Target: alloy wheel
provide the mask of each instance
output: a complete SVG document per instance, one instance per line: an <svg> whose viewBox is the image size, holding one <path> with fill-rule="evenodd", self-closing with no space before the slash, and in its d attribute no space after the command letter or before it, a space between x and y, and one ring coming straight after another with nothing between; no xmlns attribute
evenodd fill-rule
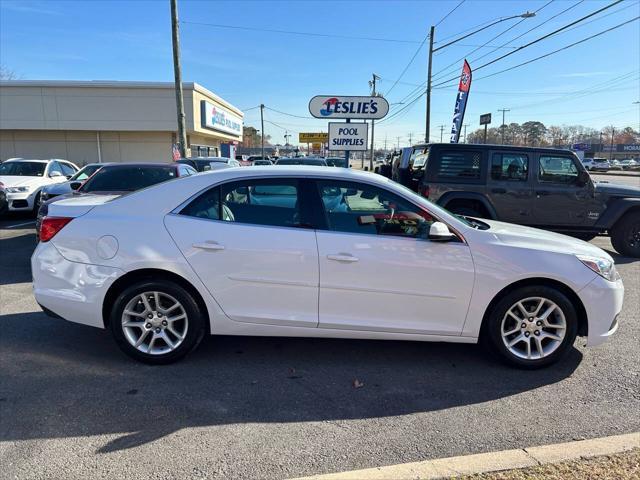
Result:
<svg viewBox="0 0 640 480"><path fill-rule="evenodd" d="M172 296L160 291L152 291L138 294L127 303L122 314L121 321L124 336L133 347L146 354L159 355L173 351L180 346L186 337L189 324L185 309L179 301Z"/></svg>
<svg viewBox="0 0 640 480"><path fill-rule="evenodd" d="M530 360L538 360L548 356L558 349L564 340L567 329L566 319L563 311L555 302L543 297L529 297L516 302L508 309L501 322L501 336L504 344L510 353L519 358Z"/></svg>

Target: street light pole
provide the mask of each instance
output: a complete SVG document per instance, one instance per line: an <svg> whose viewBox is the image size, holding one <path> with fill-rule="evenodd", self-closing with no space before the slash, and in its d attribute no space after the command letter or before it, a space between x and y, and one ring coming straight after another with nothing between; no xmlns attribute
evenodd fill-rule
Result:
<svg viewBox="0 0 640 480"><path fill-rule="evenodd" d="M429 143L430 139L430 118L431 96L432 70L432 60L434 49L433 50L434 36L435 26L430 26L429 41L428 66L427 80L426 101L426 116L425 139L425 143Z"/></svg>
<svg viewBox="0 0 640 480"><path fill-rule="evenodd" d="M430 26L429 41L428 65L426 96L426 115L425 138L425 143L428 143L430 138L430 120L432 73L432 61L433 53L443 49L473 35L502 22L517 18L531 18L536 16L535 12L526 11L525 13L499 19L466 35L457 38L445 44L434 49L433 47L435 31L435 26Z"/></svg>
<svg viewBox="0 0 640 480"><path fill-rule="evenodd" d="M498 111L501 111L503 116L501 128L502 132L502 138L501 142L503 146L505 143L505 126L506 128L505 121L505 112L507 112L511 110L509 109L498 109Z"/></svg>
<svg viewBox="0 0 640 480"><path fill-rule="evenodd" d="M177 112L178 134L179 151L182 158L186 157L187 142L186 137L185 119L182 80L180 59L179 30L177 0L170 0L171 10L172 36L173 55L174 71L175 89Z"/></svg>
<svg viewBox="0 0 640 480"><path fill-rule="evenodd" d="M371 123L371 139L370 156L369 171L373 171L374 144L374 128L375 122L372 118ZM372 85L372 96L376 96L376 80L380 78L374 72L372 75L371 87Z"/></svg>
<svg viewBox="0 0 640 480"><path fill-rule="evenodd" d="M264 129L264 120L263 116L264 108L264 104L260 104L261 127L262 134L261 135L261 158L264 159L264 136L265 138Z"/></svg>

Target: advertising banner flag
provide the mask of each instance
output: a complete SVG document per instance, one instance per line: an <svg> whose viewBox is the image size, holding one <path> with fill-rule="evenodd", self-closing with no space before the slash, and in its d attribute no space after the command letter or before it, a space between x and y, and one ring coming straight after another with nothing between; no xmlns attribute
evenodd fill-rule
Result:
<svg viewBox="0 0 640 480"><path fill-rule="evenodd" d="M458 143L463 122L465 111L470 89L472 78L472 71L467 61L465 59L459 83L459 87L456 100L450 139L450 143Z"/></svg>

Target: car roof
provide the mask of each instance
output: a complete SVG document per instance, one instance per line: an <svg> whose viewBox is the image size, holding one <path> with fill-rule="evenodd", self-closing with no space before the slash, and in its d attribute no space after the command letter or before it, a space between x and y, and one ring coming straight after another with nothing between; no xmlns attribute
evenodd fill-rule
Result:
<svg viewBox="0 0 640 480"><path fill-rule="evenodd" d="M539 151L554 152L558 153L560 152L565 153L569 152L572 153L574 152L568 149L541 147L524 146L510 145L484 144L448 143L433 143L429 144L423 144L415 145L411 148L419 147L432 146L451 148L480 148L490 150L518 150Z"/></svg>
<svg viewBox="0 0 640 480"><path fill-rule="evenodd" d="M48 163L54 160L33 159L29 159L17 158L15 159L10 159L5 161L4 163L15 162L23 162L42 163Z"/></svg>
<svg viewBox="0 0 640 480"><path fill-rule="evenodd" d="M164 163L156 162L158 163L140 162L132 162L128 163L114 163L104 164L104 166L115 168L139 167L150 167L154 168L167 167L173 167L177 166L176 163Z"/></svg>

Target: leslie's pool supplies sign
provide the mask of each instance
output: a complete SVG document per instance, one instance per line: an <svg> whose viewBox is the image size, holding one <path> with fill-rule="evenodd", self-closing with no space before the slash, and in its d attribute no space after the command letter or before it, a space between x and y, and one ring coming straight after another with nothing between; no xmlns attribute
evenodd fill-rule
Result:
<svg viewBox="0 0 640 480"><path fill-rule="evenodd" d="M329 150L337 151L367 151L368 123L351 123L333 122L329 124Z"/></svg>

